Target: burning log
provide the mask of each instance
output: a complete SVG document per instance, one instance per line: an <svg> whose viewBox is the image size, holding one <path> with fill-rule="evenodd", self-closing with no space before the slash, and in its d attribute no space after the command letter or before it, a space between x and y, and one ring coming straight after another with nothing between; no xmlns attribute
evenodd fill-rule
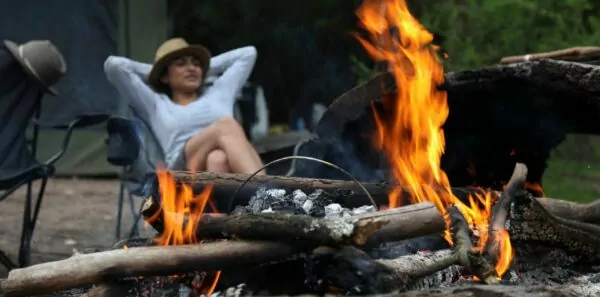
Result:
<svg viewBox="0 0 600 297"><path fill-rule="evenodd" d="M339 203L345 207L358 207L368 204L369 199L356 183L351 181L289 177L263 175L253 177L239 193L234 201L234 205L247 205L252 196L256 194L258 189L265 187L290 191L299 190L308 192L316 190L323 190L323 195L328 197L332 203ZM210 184L213 188L212 196L219 210L225 211L229 201L236 190L249 176L248 174L224 174L205 172L192 173L184 172L175 172L174 176L178 181L190 184L197 193L205 186ZM567 219L587 223L600 224L600 200L586 204L551 198L537 198L546 209L555 215ZM362 183L379 206L385 206L389 203L388 198L390 191L402 186L388 183ZM451 190L459 199L466 201L468 196L474 193L481 193L482 189L465 187L456 187ZM410 195L408 190L404 190L402 194L403 199L408 205ZM496 193L500 195L501 191Z"/></svg>
<svg viewBox="0 0 600 297"><path fill-rule="evenodd" d="M289 177L277 176L257 175L250 180L239 192L236 196L233 205L247 205L251 196L255 194L259 188L265 187L269 188L286 190L290 191L295 190L301 190L306 192L320 189L331 195L331 199L338 201L342 201L346 204L358 207L369 203L369 199L356 183L342 180L333 180ZM250 174L228 174L205 172L192 173L186 172L173 172L174 176L177 181L191 185L195 191L200 191L205 185L212 185L212 197L218 209L222 212L230 212L229 203L233 195L243 182L247 180ZM388 187L384 184L373 184L364 184L367 189L376 202L380 205L387 204Z"/></svg>
<svg viewBox="0 0 600 297"><path fill-rule="evenodd" d="M290 257L301 252L294 247L282 243L264 242L227 241L195 245L189 245L162 247L158 246L114 250L89 254L81 254L67 259L39 264L24 268L11 270L7 278L0 281L0 296L6 297L19 296L34 296L82 286L101 283L122 278L141 276L172 275L189 272L196 271L200 268L207 271L213 271L245 265L255 265Z"/></svg>
<svg viewBox="0 0 600 297"><path fill-rule="evenodd" d="M199 219L193 221L197 224L195 233L198 239L214 239L235 238L253 240L269 240L287 243L303 243L311 245L327 245L338 246L346 244L362 245L368 242L374 244L417 237L438 232L443 229L443 220L438 220L439 215L435 207L429 203L420 203L399 208L362 214L354 217L321 219L308 216L283 213L246 213L234 215L204 215ZM145 219L160 233L164 230L162 223L164 213L155 200L150 196L143 205L142 212Z"/></svg>
<svg viewBox="0 0 600 297"><path fill-rule="evenodd" d="M523 164L517 162L512 176L501 195L499 199L493 207L488 232L488 239L485 248L485 253L494 258L495 262L504 260L500 258L503 249L507 249L510 245L508 234L505 228L505 224L509 215L511 206L516 194L523 186L526 180L527 174L527 167Z"/></svg>
<svg viewBox="0 0 600 297"><path fill-rule="evenodd" d="M327 248L317 249L311 257L313 261L311 265L312 273L324 277L324 281L318 278L312 280L313 285L318 284L349 289L352 294L370 294L394 291L404 291L438 286L446 282L455 282L462 274L458 266L462 266L468 273L475 275L487 283L497 283L495 270L491 264L482 254L475 250L471 238L471 231L462 214L456 207L449 207L448 212L451 224L452 239L455 244L454 250L443 250L425 254L420 253L387 260L374 260L367 253L352 247L344 247L339 250ZM348 271L354 272L349 276Z"/></svg>

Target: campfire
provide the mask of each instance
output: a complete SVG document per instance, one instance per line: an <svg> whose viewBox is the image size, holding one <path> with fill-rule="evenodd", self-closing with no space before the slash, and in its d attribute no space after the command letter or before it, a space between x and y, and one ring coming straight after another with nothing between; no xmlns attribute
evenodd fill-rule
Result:
<svg viewBox="0 0 600 297"><path fill-rule="evenodd" d="M356 13L366 34L356 36L374 60L387 63L396 91L382 93L382 109L372 109L371 116L375 124L370 145L387 161L390 183L381 183L289 177L157 171L157 192L145 201L141 211L148 226L156 231L156 237L125 240L106 251L78 254L70 258L11 271L7 279L0 280L0 296L146 296L164 296L363 295L391 294L397 296L600 296L600 226L600 209L597 203L586 205L556 199L535 197L543 192L540 185L528 179L530 168L523 162L512 163L512 176L497 189L478 187L453 187L441 164L446 142L443 127L450 112L447 91L439 87L447 83L434 37L412 16L403 0L376 1L366 0ZM496 72L534 75L513 67L543 67L540 61L526 66L505 66ZM579 75L591 70L582 65L568 64ZM382 84L370 82L356 89L382 88ZM341 105L352 96L342 95L330 109ZM482 76L489 79L494 70L484 70ZM547 69L558 71L560 62Z"/></svg>

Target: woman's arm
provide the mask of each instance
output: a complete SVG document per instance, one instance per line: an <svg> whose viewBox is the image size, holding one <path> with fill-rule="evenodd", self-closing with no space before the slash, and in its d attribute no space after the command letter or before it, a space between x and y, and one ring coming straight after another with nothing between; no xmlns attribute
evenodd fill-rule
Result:
<svg viewBox="0 0 600 297"><path fill-rule="evenodd" d="M139 115L147 121L154 112L156 106L156 102L160 99L160 95L153 90L145 82L152 67L152 65L134 61L124 57L113 56L109 56L104 63L104 71L107 78L123 97L129 102Z"/></svg>
<svg viewBox="0 0 600 297"><path fill-rule="evenodd" d="M208 76L222 74L213 82L213 88L217 88L229 95L222 99L235 101L236 95L246 82L252 71L256 62L257 54L256 48L252 46L247 46L226 52L211 59L211 64Z"/></svg>

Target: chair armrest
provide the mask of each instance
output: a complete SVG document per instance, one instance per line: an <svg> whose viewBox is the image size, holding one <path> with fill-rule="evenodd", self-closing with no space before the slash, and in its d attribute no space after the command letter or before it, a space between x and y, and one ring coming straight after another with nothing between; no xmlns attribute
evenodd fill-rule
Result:
<svg viewBox="0 0 600 297"><path fill-rule="evenodd" d="M40 121L35 121L35 124L43 128L66 129L66 134L65 134L61 148L54 156L47 160L46 164L52 165L61 158L65 153L69 145L73 130L77 128L85 127L99 124L107 120L111 116L104 114L90 114L86 115L80 115L78 116L68 124L52 124L44 123Z"/></svg>
<svg viewBox="0 0 600 297"><path fill-rule="evenodd" d="M141 144L136 132L136 127L134 121L123 117L113 116L108 119L107 124L108 139L107 142L108 147L107 158L108 162L116 166L130 166L136 161L139 155Z"/></svg>
<svg viewBox="0 0 600 297"><path fill-rule="evenodd" d="M71 129L87 127L97 125L101 123L106 122L112 116L105 114L83 114L81 115L77 115L73 120L68 123L51 123L45 122L38 120L34 120L34 124L35 124L42 128L57 129L67 129L71 128Z"/></svg>

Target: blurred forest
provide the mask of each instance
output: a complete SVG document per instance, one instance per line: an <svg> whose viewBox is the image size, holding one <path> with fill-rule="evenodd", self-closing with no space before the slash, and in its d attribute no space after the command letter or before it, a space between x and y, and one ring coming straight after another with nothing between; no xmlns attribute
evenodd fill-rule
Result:
<svg viewBox="0 0 600 297"><path fill-rule="evenodd" d="M368 77L371 73L372 63L351 33L357 31L357 20L354 13L359 4L359 0L286 1L261 0L209 0L205 1L169 0L169 13L173 22L172 34L207 45L215 54L250 43L257 47L260 56L250 81L263 85L274 123L291 123L296 117L306 117L313 102L329 103L342 93ZM589 46L600 45L600 0L407 0L412 12L429 30L442 36L442 45L451 57L445 62L446 71L455 71L495 64L504 56L553 50L574 46ZM597 198L600 193L600 142L596 137L575 135L557 149L546 175L544 187L548 196L565 197L579 197L581 201Z"/></svg>
<svg viewBox="0 0 600 297"><path fill-rule="evenodd" d="M173 22L172 34L206 45L216 54L242 45L252 44L258 48L259 58L251 80L264 86L271 110L284 111L273 117L271 121L284 122L289 119L286 111L292 111L291 118L304 115L312 102L328 103L369 75L372 63L351 33L357 30L357 20L354 13L361 0L288 1L257 0L169 0L169 13ZM558 49L572 46L594 45L600 42L600 1L582 0L408 0L412 12L431 31L444 37L442 43L450 57L446 64L447 72L495 64L503 56Z"/></svg>

